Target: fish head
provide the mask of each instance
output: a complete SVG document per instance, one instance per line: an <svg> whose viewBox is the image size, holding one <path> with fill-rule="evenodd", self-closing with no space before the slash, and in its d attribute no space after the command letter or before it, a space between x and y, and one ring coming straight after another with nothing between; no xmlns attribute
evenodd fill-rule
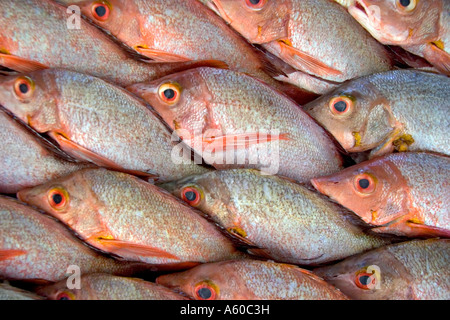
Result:
<svg viewBox="0 0 450 320"><path fill-rule="evenodd" d="M81 300L81 289L69 289L67 280L64 280L50 285L37 288L37 293L42 296L46 297L49 300ZM83 285L83 290L87 290L86 289Z"/></svg>
<svg viewBox="0 0 450 320"><path fill-rule="evenodd" d="M282 38L287 35L286 31L289 14L289 1L257 0L210 0L206 5L220 16L232 27L252 43L256 43L261 44Z"/></svg>
<svg viewBox="0 0 450 320"><path fill-rule="evenodd" d="M408 299L412 297L412 291L411 284L415 281L408 269L393 255L383 247L382 250L377 249L344 260L333 265L318 268L312 271L327 282L335 286L345 294L352 299L369 300L384 300L396 298L397 299Z"/></svg>
<svg viewBox="0 0 450 320"><path fill-rule="evenodd" d="M368 31L379 41L387 45L411 45L424 43L424 41L437 35L438 33L440 15L442 11L442 6L441 1L401 0L356 0L348 8L349 13Z"/></svg>
<svg viewBox="0 0 450 320"><path fill-rule="evenodd" d="M11 76L0 77L0 105L11 113L16 117L36 130L40 132L45 132L50 131L54 124L58 122L57 101L57 97L56 90L51 86L54 82L50 75L47 74L46 70L31 73Z"/></svg>
<svg viewBox="0 0 450 320"><path fill-rule="evenodd" d="M89 179L84 174L89 174L85 170L81 170L72 174L54 180L39 186L24 189L18 192L17 196L19 200L42 210L59 220L74 230L80 231L81 234L89 233L90 230L84 230L90 227L88 222L95 217L95 212L89 206L96 205L94 198L95 196L89 183Z"/></svg>
<svg viewBox="0 0 450 320"><path fill-rule="evenodd" d="M201 175L193 176L160 185L162 187L192 207L196 208L205 213L216 221L218 220L226 225L227 219L230 219L230 207L231 195L227 183L220 178L220 175L215 171Z"/></svg>
<svg viewBox="0 0 450 320"><path fill-rule="evenodd" d="M409 192L407 183L398 168L387 158L377 158L348 168L338 173L323 177L312 179L311 182L316 189L355 213L368 224L380 226L388 223L397 218L408 210L409 202Z"/></svg>
<svg viewBox="0 0 450 320"><path fill-rule="evenodd" d="M167 76L151 82L137 84L127 87L128 90L142 98L152 106L172 130L176 130L180 137L182 136L184 140L188 140L188 135L197 135L201 136L209 127L214 126L211 122L209 109L210 103L213 97L202 74L202 68L186 70L185 71Z"/></svg>
<svg viewBox="0 0 450 320"><path fill-rule="evenodd" d="M183 272L164 275L160 276L156 279L156 283L168 287L175 291L180 291L191 298L197 300L235 300L244 299L249 297L246 289L238 275L232 267L234 261L230 260L222 262L203 264Z"/></svg>
<svg viewBox="0 0 450 320"><path fill-rule="evenodd" d="M128 13L134 5L132 1L110 0L90 0L80 2L75 0L73 4L79 7L82 14L97 25L111 33L113 36L118 37L126 32L130 30L130 26L134 26L132 19L129 19ZM128 4L128 7L124 4Z"/></svg>
<svg viewBox="0 0 450 320"><path fill-rule="evenodd" d="M312 102L304 106L304 110L332 135L347 152L363 152L374 148L378 145L391 134L397 124L390 110L390 103L378 89L365 80L349 82L331 93L323 96Z"/></svg>

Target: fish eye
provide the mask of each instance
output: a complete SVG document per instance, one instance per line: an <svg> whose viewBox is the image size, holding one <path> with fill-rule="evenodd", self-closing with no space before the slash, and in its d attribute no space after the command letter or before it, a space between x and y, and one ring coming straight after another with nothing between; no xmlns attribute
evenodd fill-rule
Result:
<svg viewBox="0 0 450 320"><path fill-rule="evenodd" d="M27 77L20 77L15 81L14 86L14 91L16 95L19 99L27 99L31 97L34 91L34 89L35 85L33 80Z"/></svg>
<svg viewBox="0 0 450 320"><path fill-rule="evenodd" d="M179 101L181 90L179 85L174 83L165 83L159 87L158 94L159 92L159 98L164 102L170 105L174 105L175 104Z"/></svg>
<svg viewBox="0 0 450 320"><path fill-rule="evenodd" d="M193 206L197 206L200 202L202 198L200 191L196 188L192 186L187 187L183 188L182 193L182 199L190 205Z"/></svg>
<svg viewBox="0 0 450 320"><path fill-rule="evenodd" d="M211 283L207 281L206 281L196 285L194 292L195 294L195 298L199 300L215 300L217 295L215 286Z"/></svg>
<svg viewBox="0 0 450 320"><path fill-rule="evenodd" d="M397 0L397 5L400 9L404 11L409 12L413 11L416 8L417 4L417 0Z"/></svg>
<svg viewBox="0 0 450 320"><path fill-rule="evenodd" d="M68 291L63 291L56 296L56 300L76 300L75 295L72 293Z"/></svg>
<svg viewBox="0 0 450 320"><path fill-rule="evenodd" d="M365 194L370 194L374 192L376 186L376 182L375 178L370 175L371 174L364 173L356 176L354 180L355 189L360 193Z"/></svg>
<svg viewBox="0 0 450 320"><path fill-rule="evenodd" d="M349 114L352 110L354 104L352 99L346 96L342 96L338 97L335 97L330 100L329 107L331 111L334 115L341 116Z"/></svg>
<svg viewBox="0 0 450 320"><path fill-rule="evenodd" d="M260 9L266 4L267 0L245 0L246 4L249 8L258 10Z"/></svg>
<svg viewBox="0 0 450 320"><path fill-rule="evenodd" d="M372 274L364 272L361 272L357 274L355 278L355 282L356 286L364 290L370 290L375 286L376 282L376 277Z"/></svg>
<svg viewBox="0 0 450 320"><path fill-rule="evenodd" d="M92 14L95 19L101 21L105 21L109 18L110 12L110 7L104 2L100 2L98 3L94 3L94 5L92 7Z"/></svg>
<svg viewBox="0 0 450 320"><path fill-rule="evenodd" d="M48 193L48 201L51 207L56 210L61 210L65 208L68 202L68 195L66 191L63 189L58 187L51 189Z"/></svg>

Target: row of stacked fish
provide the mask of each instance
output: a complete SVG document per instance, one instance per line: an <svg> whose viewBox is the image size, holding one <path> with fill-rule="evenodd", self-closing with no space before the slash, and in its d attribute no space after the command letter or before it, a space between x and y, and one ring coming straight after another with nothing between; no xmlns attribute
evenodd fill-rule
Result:
<svg viewBox="0 0 450 320"><path fill-rule="evenodd" d="M450 169L449 113L450 109L449 2L417 0L274 0L100 0L0 0L0 66L0 138L1 142L0 195L0 279L0 299L365 299L450 299L450 230L448 173ZM69 270L75 266L81 273L79 288L69 287Z"/></svg>

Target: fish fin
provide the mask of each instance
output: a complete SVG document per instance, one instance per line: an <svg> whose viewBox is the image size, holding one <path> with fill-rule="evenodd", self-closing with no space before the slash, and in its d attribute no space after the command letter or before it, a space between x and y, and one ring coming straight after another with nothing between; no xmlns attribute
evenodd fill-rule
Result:
<svg viewBox="0 0 450 320"><path fill-rule="evenodd" d="M16 56L8 54L0 53L0 65L8 68L22 73L26 73L35 71L39 70L48 69L48 67L40 63L35 61L29 60Z"/></svg>
<svg viewBox="0 0 450 320"><path fill-rule="evenodd" d="M169 259L180 260L177 256L160 249L152 247L128 242L114 239L94 238L92 241L100 245L106 251L117 255L123 257L137 256L140 257L154 257L165 258Z"/></svg>
<svg viewBox="0 0 450 320"><path fill-rule="evenodd" d="M226 229L231 236L240 242L241 246L245 248L249 254L268 259L272 259L271 255L270 255L269 251L263 248L260 248L246 237L246 233L242 228L235 226L233 227L226 228Z"/></svg>
<svg viewBox="0 0 450 320"><path fill-rule="evenodd" d="M279 39L278 43L281 48L280 56L281 56L290 64L300 70L303 70L307 72L321 77L331 75L337 76L342 74L342 72L338 70L332 68L308 54L297 49L293 47L284 41Z"/></svg>
<svg viewBox="0 0 450 320"><path fill-rule="evenodd" d="M284 133L277 135L268 134L252 133L247 133L245 134L231 134L223 136L211 137L204 137L202 140L203 144L213 148L219 148L219 149L231 147L239 149L243 149L247 148L252 145L274 141L283 140L290 140L288 133Z"/></svg>
<svg viewBox="0 0 450 320"><path fill-rule="evenodd" d="M450 238L450 230L445 229L432 226L426 225L421 221L410 216L404 216L390 223L389 224L371 229L374 233L387 233L402 236L422 238L433 238L435 237Z"/></svg>
<svg viewBox="0 0 450 320"><path fill-rule="evenodd" d="M8 260L18 256L23 255L27 253L27 251L21 250L0 250L0 261Z"/></svg>
<svg viewBox="0 0 450 320"><path fill-rule="evenodd" d="M190 61L193 60L189 58L184 56L171 53L160 50L154 49L146 48L142 46L136 46L135 49L136 51L145 56L152 59L153 61L160 62L181 62Z"/></svg>
<svg viewBox="0 0 450 320"><path fill-rule="evenodd" d="M450 54L438 47L439 46L435 43L428 43L425 48L424 53L424 57L429 61L438 69L447 75L450 75Z"/></svg>
<svg viewBox="0 0 450 320"><path fill-rule="evenodd" d="M66 152L70 155L78 159L96 164L98 166L112 169L113 170L151 179L157 180L159 176L150 173L137 170L126 169L112 161L99 155L72 141L65 137L64 134L56 132L49 132L49 136L50 136L57 142L64 152Z"/></svg>

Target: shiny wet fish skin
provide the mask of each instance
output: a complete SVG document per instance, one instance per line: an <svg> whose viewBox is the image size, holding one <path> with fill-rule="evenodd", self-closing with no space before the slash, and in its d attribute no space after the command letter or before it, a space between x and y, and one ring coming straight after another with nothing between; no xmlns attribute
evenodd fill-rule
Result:
<svg viewBox="0 0 450 320"><path fill-rule="evenodd" d="M208 215L217 223L242 240L262 250L254 252L277 261L301 265L318 265L337 260L374 248L387 244L391 241L364 233L360 225L353 224L358 220L345 209L335 203L329 201L323 196L287 179L275 176L265 175L256 170L242 170L236 169L211 172L200 176L189 177L182 180L161 185L170 192ZM192 193L196 194L196 199L192 200Z"/></svg>
<svg viewBox="0 0 450 320"><path fill-rule="evenodd" d="M328 282L338 288L352 299L373 300L448 300L450 296L449 267L450 260L449 249L450 240L429 239L431 240L415 240L387 246L352 257L331 266L315 269L314 273L323 278ZM367 285L369 275L371 279L371 286Z"/></svg>
<svg viewBox="0 0 450 320"><path fill-rule="evenodd" d="M205 264L180 273L164 275L157 278L157 283L183 292L194 299L203 300L208 296L210 300L347 300L348 298L338 290L310 272L293 265L281 264L268 261L246 260L235 261L231 260L223 262ZM208 290L206 295L201 290Z"/></svg>
<svg viewBox="0 0 450 320"><path fill-rule="evenodd" d="M21 75L0 78L0 103L17 117L40 133L47 133L57 142L62 150L77 159L92 162L100 166L131 172L138 175L147 176L164 181L168 181L193 174L208 172L206 168L195 164L186 153L180 154L183 144L172 140L172 134L149 106L127 91L101 79L84 74L62 69L48 69ZM28 85L27 95L18 96L15 90L18 84Z"/></svg>
<svg viewBox="0 0 450 320"><path fill-rule="evenodd" d="M187 300L186 297L160 285L137 278L131 278L98 273L92 274L82 275L80 279L80 289L68 289L66 280L44 287L39 288L37 291L40 295L44 296L51 300Z"/></svg>
<svg viewBox="0 0 450 320"><path fill-rule="evenodd" d="M24 188L35 186L56 178L93 165L83 163L69 162L57 156L43 146L43 141L29 132L20 124L4 112L0 110L0 141L2 141L1 152L2 165L0 167L0 193L13 194Z"/></svg>
<svg viewBox="0 0 450 320"><path fill-rule="evenodd" d="M11 198L0 196L0 249L1 253L0 262L0 277L4 279L19 280L59 281L66 278L69 266L79 266L81 273L102 272L125 276L146 270L149 267L141 263L136 263L120 261L107 257L91 249L78 239L61 224L49 217Z"/></svg>
<svg viewBox="0 0 450 320"><path fill-rule="evenodd" d="M37 187L23 190L18 193L18 198L41 209L60 220L73 230L90 245L126 260L139 261L156 266L182 268L202 263L245 257L245 254L237 250L232 243L216 226L205 219L200 214L159 187L127 174L101 169L85 169ZM60 197L58 204L52 199L55 193Z"/></svg>
<svg viewBox="0 0 450 320"><path fill-rule="evenodd" d="M149 102L172 130L180 130L179 135L199 154L207 154L212 144L205 141L209 132L214 131L215 136L233 137L235 135L249 138L251 145L241 148L225 142L217 141L222 143L222 148L235 147L236 160L232 157L233 163L228 163L228 154L235 152L226 152L226 158L216 150L217 160L210 163L218 169L231 168L258 168L270 173L282 175L303 182L327 172L332 173L342 169L342 158L333 142L322 128L318 125L291 100L269 86L256 79L245 74L232 71L212 68L196 68L168 76L152 82L136 84L126 88ZM176 93L177 101L168 103L160 92L166 87ZM268 141L259 142L259 139L251 139L252 135L256 136L261 133L269 134ZM244 161L238 161L242 155ZM257 161L251 160L257 156Z"/></svg>
<svg viewBox="0 0 450 320"><path fill-rule="evenodd" d="M367 223L374 227L373 231L381 233L392 233L400 236L417 237L450 237L450 212L449 201L450 187L446 173L450 171L450 157L426 153L406 152L393 154L367 161L348 168L334 175L316 178L311 181L316 189L355 213Z"/></svg>
<svg viewBox="0 0 450 320"><path fill-rule="evenodd" d="M304 106L305 110L333 135L347 152L360 152L372 150L372 156L381 155L395 151L430 151L450 155L449 143L450 127L448 113L450 106L450 79L443 75L413 70L399 70L376 74L350 81L335 90ZM335 104L339 104L340 112L336 112Z"/></svg>

